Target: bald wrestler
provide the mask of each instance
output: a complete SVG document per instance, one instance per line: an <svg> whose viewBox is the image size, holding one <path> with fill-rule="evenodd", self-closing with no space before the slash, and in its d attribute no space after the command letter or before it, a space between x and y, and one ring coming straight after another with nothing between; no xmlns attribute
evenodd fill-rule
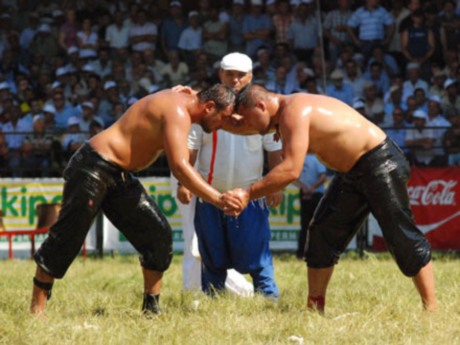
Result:
<svg viewBox="0 0 460 345"><path fill-rule="evenodd" d="M166 90L144 97L127 110L125 114L113 125L95 136L73 155L64 171L64 185L62 207L57 223L51 227L49 235L34 256L37 265L30 311L35 314L43 314L46 302L50 297L54 279L63 277L82 246L91 224L98 211L102 210L107 217L126 237L139 252L144 280L144 298L142 310L147 313L159 313L159 297L163 272L168 269L172 258L172 232L167 220L136 178L132 173L149 167L164 150L171 169L180 182L200 198L224 209L223 201L219 192L205 182L189 163L189 152L187 146L187 137L192 123L198 123L208 132L220 129L224 119L232 114L235 95L231 89L223 85L217 84L195 95ZM232 208L231 202L226 206Z"/></svg>
<svg viewBox="0 0 460 345"><path fill-rule="evenodd" d="M436 308L435 285L432 265L430 244L416 226L410 208L406 185L409 177L410 167L399 147L378 127L367 120L353 109L339 100L325 96L300 93L288 96L272 93L258 85L249 85L240 92L236 99L235 113L225 129L241 134L266 133L273 131L283 140L283 161L269 172L265 177L244 190L238 189L223 195L238 195L248 202L281 189L299 178L307 151L314 154L330 168L337 172L317 209L309 229L309 237L304 251L308 269L308 307L323 312L327 287L337 261L368 214L372 212L380 225L387 244L401 271L407 276L412 277L425 309L432 310Z"/></svg>

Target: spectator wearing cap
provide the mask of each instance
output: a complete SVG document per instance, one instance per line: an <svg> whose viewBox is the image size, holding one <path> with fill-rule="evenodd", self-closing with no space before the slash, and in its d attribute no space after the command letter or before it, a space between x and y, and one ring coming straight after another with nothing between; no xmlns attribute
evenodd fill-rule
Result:
<svg viewBox="0 0 460 345"><path fill-rule="evenodd" d="M384 109L384 105L382 99L378 96L377 92L376 87L371 81L366 81L365 83L363 92L364 96L365 107L365 111L370 121L371 120L372 122L372 118L373 114L377 113L379 109Z"/></svg>
<svg viewBox="0 0 460 345"><path fill-rule="evenodd" d="M443 137L443 145L446 151L448 158L448 166L460 166L460 113L451 113L448 117L449 122L451 123L451 127L446 131Z"/></svg>
<svg viewBox="0 0 460 345"><path fill-rule="evenodd" d="M99 45L97 33L92 30L92 23L91 19L87 17L82 20L82 26L81 30L77 32L77 44L79 48L79 52L80 56L85 58L92 59L96 58L97 54L97 50Z"/></svg>
<svg viewBox="0 0 460 345"><path fill-rule="evenodd" d="M8 164L12 177L18 177L22 176L21 157L21 148L27 133L32 131L32 128L28 122L21 120L21 112L19 106L13 105L8 109L9 117L9 121L2 125L2 130L5 134L5 138L8 148L9 155L8 158Z"/></svg>
<svg viewBox="0 0 460 345"><path fill-rule="evenodd" d="M327 13L323 25L324 31L324 35L328 40L328 44L329 58L332 62L336 61L338 57L343 45L348 42L352 42L347 31L347 23L352 14L350 7L350 0L338 0L338 8Z"/></svg>
<svg viewBox="0 0 460 345"><path fill-rule="evenodd" d="M392 112L390 116L391 116L391 124L386 128L384 130L386 133L404 152L407 155L410 151L406 146L407 129L409 126L405 120L405 114L404 110L400 107L395 107Z"/></svg>
<svg viewBox="0 0 460 345"><path fill-rule="evenodd" d="M33 131L25 137L21 148L22 152L23 167L25 172L24 176L29 177L48 177L52 159L52 145L53 139L52 135L45 130L45 122L43 114L38 114L33 116Z"/></svg>
<svg viewBox="0 0 460 345"><path fill-rule="evenodd" d="M448 78L444 83L445 95L442 99L441 105L444 114L448 115L456 113L460 113L460 96L458 93L458 80Z"/></svg>
<svg viewBox="0 0 460 345"><path fill-rule="evenodd" d="M65 160L68 160L75 152L86 140L86 136L81 132L80 125L81 119L77 117L73 116L68 118L67 123L67 129L65 133L62 138L62 146L64 153Z"/></svg>
<svg viewBox="0 0 460 345"><path fill-rule="evenodd" d="M406 111L407 107L406 103L402 101L402 90L401 86L395 84L395 85L391 86L389 92L389 100L385 102L384 108L385 112L385 116L390 119L392 119L392 115L395 108L400 108L404 111Z"/></svg>
<svg viewBox="0 0 460 345"><path fill-rule="evenodd" d="M446 92L445 93L444 87L444 83L446 79L446 75L445 75L444 71L438 69L438 70L434 71L433 75L431 79L431 82L428 94L431 95L435 95L441 97L439 98L443 98Z"/></svg>
<svg viewBox="0 0 460 345"><path fill-rule="evenodd" d="M413 165L420 166L429 166L435 157L435 153L433 147L435 139L435 135L433 130L425 127L429 116L422 110L416 110L413 114L413 127L407 129L405 142L405 146L410 149L410 158Z"/></svg>
<svg viewBox="0 0 460 345"><path fill-rule="evenodd" d="M189 68L186 63L181 61L179 56L179 52L175 50L168 52L168 62L163 68L161 73L163 77L164 81L164 86L169 87L180 84L186 84L189 78Z"/></svg>
<svg viewBox="0 0 460 345"><path fill-rule="evenodd" d="M99 117L95 116L94 111L94 105L91 101L86 101L81 104L82 114L79 125L83 135L84 135L88 140L90 136L90 127L92 122L96 120L97 121L101 124L102 124L102 128L104 128L104 121Z"/></svg>
<svg viewBox="0 0 460 345"><path fill-rule="evenodd" d="M67 54L67 63L65 66L69 72L72 71L78 71L81 67L79 57L79 50L77 46L71 46L66 50Z"/></svg>
<svg viewBox="0 0 460 345"><path fill-rule="evenodd" d="M405 58L407 63L414 62L419 64L421 69L425 70L430 68L429 64L430 60L434 53L436 48L436 44L434 34L431 29L424 24L424 14L422 9L417 9L411 15L413 24L401 33L402 52Z"/></svg>
<svg viewBox="0 0 460 345"><path fill-rule="evenodd" d="M229 51L236 51L243 52L245 49L245 42L243 30L243 23L246 15L245 12L245 4L244 0L233 0L229 20Z"/></svg>
<svg viewBox="0 0 460 345"><path fill-rule="evenodd" d="M354 43L364 55L366 63L374 46L378 44L387 45L391 39L394 29L394 22L389 12L383 7L379 5L379 0L365 0L365 4L354 11L347 23L347 30L351 38ZM355 32L356 28L359 31L357 36Z"/></svg>
<svg viewBox="0 0 460 345"><path fill-rule="evenodd" d="M47 61L52 63L61 51L59 45L57 38L51 34L51 29L50 25L46 23L43 23L38 26L37 32L30 44L29 50L31 55L40 55L44 57Z"/></svg>
<svg viewBox="0 0 460 345"><path fill-rule="evenodd" d="M313 0L302 0L296 10L296 15L288 30L288 36L291 48L299 61L310 62L311 60L314 49L319 46L319 24L317 19L313 10Z"/></svg>
<svg viewBox="0 0 460 345"><path fill-rule="evenodd" d="M255 57L258 49L263 46L271 48L271 36L273 32L273 24L270 17L262 12L262 0L250 0L250 13L244 17L243 24L243 34L246 44L245 50L246 54L253 58Z"/></svg>
<svg viewBox="0 0 460 345"><path fill-rule="evenodd" d="M52 103L55 109L55 121L58 127L63 130L67 128L67 123L69 118L76 115L76 111L71 105L67 104L64 93L58 92L53 94Z"/></svg>
<svg viewBox="0 0 460 345"><path fill-rule="evenodd" d="M58 132L62 129L58 127L55 120L55 116L56 110L53 104L49 103L44 105L42 111L44 118L44 124L46 131L51 132Z"/></svg>
<svg viewBox="0 0 460 345"><path fill-rule="evenodd" d="M348 83L344 82L345 75L341 69L335 69L330 75L331 82L326 89L326 93L328 96L336 98L347 104L351 106L355 97L352 87Z"/></svg>
<svg viewBox="0 0 460 345"><path fill-rule="evenodd" d="M167 56L169 51L178 49L178 44L182 31L187 27L187 23L184 17L183 12L182 5L180 1L171 1L169 7L170 12L170 16L163 21L161 32L161 45L164 55Z"/></svg>
<svg viewBox="0 0 460 345"><path fill-rule="evenodd" d="M434 159L431 164L433 166L445 166L447 163L447 157L442 146L442 139L447 129L451 127L451 123L441 114L441 99L437 96L430 96L428 100L428 117L426 125L432 128L434 132L435 138L434 144L436 157Z"/></svg>
<svg viewBox="0 0 460 345"><path fill-rule="evenodd" d="M129 26L124 24L123 20L124 20L122 11L116 11L113 16L113 22L107 27L105 35L105 40L112 51L112 56L116 56L118 50L123 49L128 49L130 42L130 30Z"/></svg>
<svg viewBox="0 0 460 345"><path fill-rule="evenodd" d="M288 32L289 28L293 21L293 15L291 7L289 0L277 0L277 7L275 12L272 18L275 34L275 43L283 42L285 43L289 43Z"/></svg>
<svg viewBox="0 0 460 345"><path fill-rule="evenodd" d="M136 15L135 19L136 21L131 25L129 35L130 35L131 47L133 51L141 52L146 49L150 49L155 50L158 37L158 28L154 23L147 21L147 15L145 10L139 9Z"/></svg>
<svg viewBox="0 0 460 345"><path fill-rule="evenodd" d="M198 54L202 50L203 46L203 39L202 41L203 29L201 25L200 26L199 13L196 11L191 11L188 15L189 20L189 24L184 30L181 34L179 39L178 46L182 58L187 64L192 65L193 61L195 61Z"/></svg>
<svg viewBox="0 0 460 345"><path fill-rule="evenodd" d="M95 73L97 74L103 79L111 74L112 70L112 62L110 58L110 52L108 48L102 47L98 50L98 52L97 59L91 62L91 64L93 68Z"/></svg>
<svg viewBox="0 0 460 345"><path fill-rule="evenodd" d="M406 101L408 97L414 94L415 89L422 88L427 94L429 86L428 83L424 80L420 78L420 65L415 62L411 62L406 66L406 70L407 78L403 84L403 101Z"/></svg>
<svg viewBox="0 0 460 345"><path fill-rule="evenodd" d="M61 48L66 51L71 47L78 46L77 37L78 29L78 25L76 17L76 12L74 8L70 8L65 11L65 15L66 19L64 23L59 30L59 44Z"/></svg>
<svg viewBox="0 0 460 345"><path fill-rule="evenodd" d="M210 7L210 15L209 19L203 25L203 51L210 57L210 61L213 65L217 61L221 59L227 52L228 46L228 23L221 21L219 17L219 9L216 5Z"/></svg>

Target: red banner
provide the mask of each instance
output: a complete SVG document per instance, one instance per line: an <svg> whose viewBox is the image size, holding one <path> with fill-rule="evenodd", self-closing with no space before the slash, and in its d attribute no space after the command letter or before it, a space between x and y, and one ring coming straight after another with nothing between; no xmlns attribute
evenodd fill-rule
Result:
<svg viewBox="0 0 460 345"><path fill-rule="evenodd" d="M412 168L410 180L408 184L408 190L411 207L413 211L415 220L419 228L425 235L432 245L432 248L436 250L460 250L460 167L448 167L446 168ZM378 250L385 250L386 246L381 236L374 235L373 240L373 249Z"/></svg>

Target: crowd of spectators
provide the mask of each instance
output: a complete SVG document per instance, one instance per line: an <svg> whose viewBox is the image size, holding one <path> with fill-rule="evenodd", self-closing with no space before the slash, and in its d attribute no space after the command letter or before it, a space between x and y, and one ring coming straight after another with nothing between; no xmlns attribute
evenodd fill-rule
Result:
<svg viewBox="0 0 460 345"><path fill-rule="evenodd" d="M427 166L460 165L460 2L451 0L396 0L392 1L310 0L188 0L179 1L157 0L88 0L60 1L2 0L0 14L0 176L24 177L61 176L63 167L70 156L85 140L117 120L131 104L141 97L178 84L201 88L216 82L220 58L228 52L237 51L248 54L254 61L254 81L278 93L306 92L329 95L340 99L383 128L405 151L413 164Z"/></svg>

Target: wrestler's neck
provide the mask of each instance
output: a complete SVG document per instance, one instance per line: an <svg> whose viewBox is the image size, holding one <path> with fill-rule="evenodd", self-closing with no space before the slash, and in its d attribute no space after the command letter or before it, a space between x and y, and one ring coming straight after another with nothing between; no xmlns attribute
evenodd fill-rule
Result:
<svg viewBox="0 0 460 345"><path fill-rule="evenodd" d="M280 114L282 113L285 106L285 96L281 95L277 95L270 98L269 102L267 102L267 109L270 116L270 123L274 125L275 125L279 124Z"/></svg>
<svg viewBox="0 0 460 345"><path fill-rule="evenodd" d="M204 103L200 103L198 99L195 95L190 95L188 98L186 104L185 102L185 107L190 116L192 123L194 123L198 122L205 113L205 105Z"/></svg>

